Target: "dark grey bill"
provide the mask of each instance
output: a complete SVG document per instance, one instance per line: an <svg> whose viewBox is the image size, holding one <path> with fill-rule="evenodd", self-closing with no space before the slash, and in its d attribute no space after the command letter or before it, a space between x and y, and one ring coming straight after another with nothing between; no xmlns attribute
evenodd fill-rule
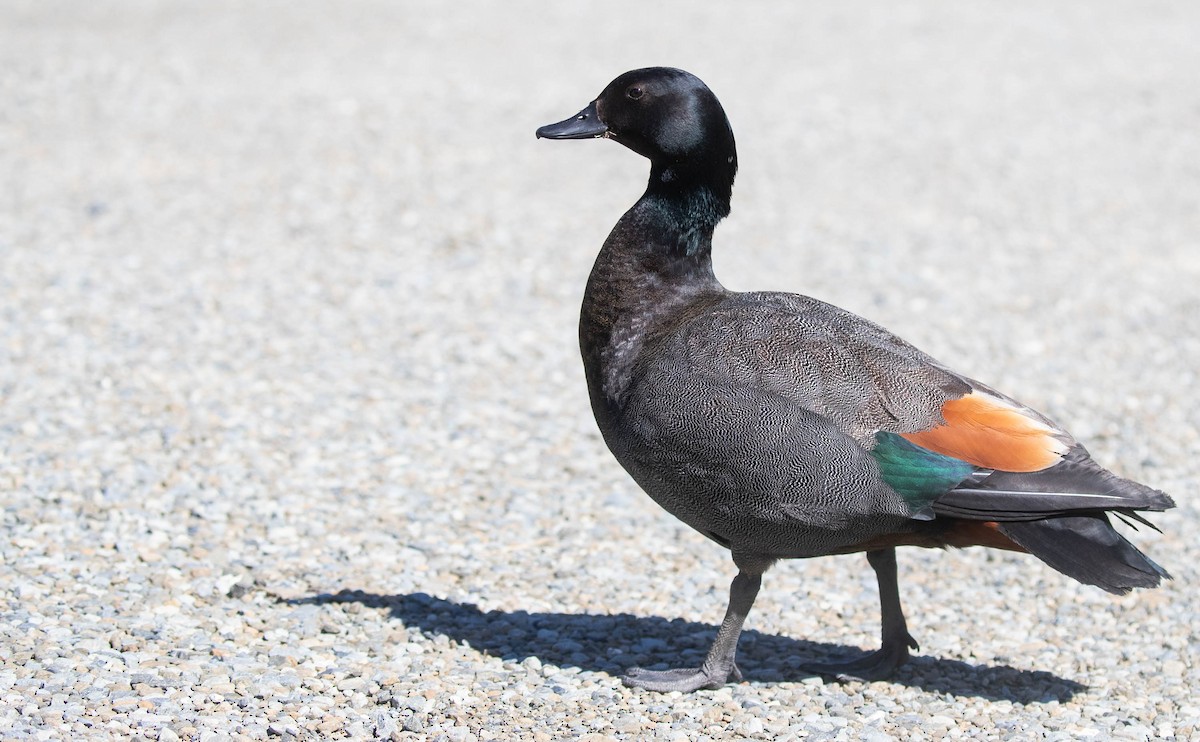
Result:
<svg viewBox="0 0 1200 742"><path fill-rule="evenodd" d="M594 101L577 114L560 122L540 127L536 131L536 138L563 139L578 139L600 137L607 133L607 127L599 118L596 111L596 103Z"/></svg>

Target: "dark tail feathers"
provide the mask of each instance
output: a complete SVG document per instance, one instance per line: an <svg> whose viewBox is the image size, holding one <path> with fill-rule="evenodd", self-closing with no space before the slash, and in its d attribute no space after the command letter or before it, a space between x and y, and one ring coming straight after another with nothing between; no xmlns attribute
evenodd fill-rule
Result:
<svg viewBox="0 0 1200 742"><path fill-rule="evenodd" d="M1150 559L1112 528L1106 514L1097 513L1085 515L1056 517L1043 520L998 523L1002 533L1053 568L1082 583L1096 586L1115 594L1125 594L1134 588L1149 588L1158 586L1163 578L1171 579L1170 574Z"/></svg>

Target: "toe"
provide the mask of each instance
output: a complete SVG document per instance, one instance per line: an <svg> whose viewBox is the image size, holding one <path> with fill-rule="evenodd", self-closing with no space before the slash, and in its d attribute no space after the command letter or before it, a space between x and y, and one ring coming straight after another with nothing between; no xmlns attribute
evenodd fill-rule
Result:
<svg viewBox="0 0 1200 742"><path fill-rule="evenodd" d="M908 647L915 643L904 642L888 645L875 652L854 660L831 663L816 663L804 665L805 669L816 674L834 677L841 681L862 681L867 682L886 679L892 676L897 668L907 662L909 658Z"/></svg>
<svg viewBox="0 0 1200 742"><path fill-rule="evenodd" d="M700 689L715 689L723 686L729 675L710 674L702 669L684 668L657 671L634 667L621 677L623 683L627 686L662 692L678 691L689 692Z"/></svg>

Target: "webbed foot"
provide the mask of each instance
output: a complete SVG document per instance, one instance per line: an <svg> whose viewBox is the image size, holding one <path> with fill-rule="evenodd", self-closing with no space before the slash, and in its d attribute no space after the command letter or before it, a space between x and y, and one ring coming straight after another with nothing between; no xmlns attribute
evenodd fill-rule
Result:
<svg viewBox="0 0 1200 742"><path fill-rule="evenodd" d="M812 663L804 665L805 670L821 675L834 677L840 681L859 681L868 682L889 678L897 668L906 663L910 657L909 648L916 650L920 648L913 637L905 632L903 636L887 642L877 651L856 659L841 662L823 663Z"/></svg>
<svg viewBox="0 0 1200 742"><path fill-rule="evenodd" d="M728 671L715 670L704 666L700 668L679 668L659 671L649 670L637 667L631 668L620 678L626 686L643 688L654 691L667 692L673 691L688 692L700 689L717 689L724 686L730 679L739 682L744 678L735 663Z"/></svg>

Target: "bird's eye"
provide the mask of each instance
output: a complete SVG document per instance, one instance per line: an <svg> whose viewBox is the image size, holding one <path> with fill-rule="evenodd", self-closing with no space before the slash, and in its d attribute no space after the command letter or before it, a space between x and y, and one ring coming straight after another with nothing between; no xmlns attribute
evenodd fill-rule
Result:
<svg viewBox="0 0 1200 742"><path fill-rule="evenodd" d="M632 100L636 100L640 99L643 95L643 91L640 87L634 86L627 89L626 94L627 97Z"/></svg>

